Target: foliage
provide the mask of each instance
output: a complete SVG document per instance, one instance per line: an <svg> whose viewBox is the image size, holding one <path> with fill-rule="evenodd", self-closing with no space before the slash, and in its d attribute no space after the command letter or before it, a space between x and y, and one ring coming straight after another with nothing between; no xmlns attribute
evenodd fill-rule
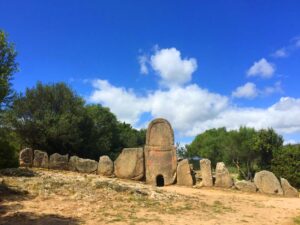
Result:
<svg viewBox="0 0 300 225"><path fill-rule="evenodd" d="M0 30L0 168L11 167L15 167L18 165L17 154L16 149L17 149L15 137L12 131L6 126L5 122L7 106L9 106L14 95L13 91L11 87L11 80L13 75L17 70L17 64L15 60L17 54L12 43L7 42L7 36L4 32Z"/></svg>
<svg viewBox="0 0 300 225"><path fill-rule="evenodd" d="M257 137L257 132L253 128L241 127L238 131L232 131L228 132L227 147L224 153L224 161L228 164L236 167L241 177L247 179L251 179L255 171L254 167L257 159L258 153L254 145Z"/></svg>
<svg viewBox="0 0 300 225"><path fill-rule="evenodd" d="M116 147L115 145L116 151L116 152L120 152L123 148L134 147L143 147L145 143L146 135L146 129L137 130L133 128L132 127L130 124L127 124L123 122L118 124L118 141Z"/></svg>
<svg viewBox="0 0 300 225"><path fill-rule="evenodd" d="M258 161L259 168L269 170L271 165L271 162L273 157L273 153L277 152L283 145L283 140L282 136L278 135L273 129L270 128L266 130L265 129L259 130L258 133L257 139L255 143L255 147L260 156L259 163Z"/></svg>
<svg viewBox="0 0 300 225"><path fill-rule="evenodd" d="M213 129L208 130L201 134L197 135L191 144L187 146L187 156L190 158L194 156L198 156L202 158L207 158L211 160L213 168L216 164L216 163L221 161L225 162L228 167L232 166L236 167L241 177L245 179L252 179L255 172L259 169L269 169L271 165L271 161L273 156L273 153L279 150L283 143L283 138L272 129L262 129L258 131L252 128L240 127L240 130L228 131L225 128Z"/></svg>
<svg viewBox="0 0 300 225"><path fill-rule="evenodd" d="M36 87L31 89L27 88L25 95L18 96L15 100L11 112L10 110L11 125L22 140L24 144L36 149L42 149L46 151L50 154L57 152L63 154L70 153L77 153L80 149L85 132L90 128L91 124L85 112L84 103L82 99L73 93L71 89L62 83L59 83L51 85L43 85L39 82Z"/></svg>
<svg viewBox="0 0 300 225"><path fill-rule="evenodd" d="M17 70L18 65L15 60L17 54L14 48L14 47L13 43L9 43L7 40L7 36L5 32L1 30L0 31L0 111L2 110L10 103L13 96L13 92L11 88L11 83L10 83L13 75Z"/></svg>
<svg viewBox="0 0 300 225"><path fill-rule="evenodd" d="M208 158L212 161L212 166L215 166L217 162L222 161L223 161L224 155L224 148L226 148L227 136L227 132L225 128L220 128L218 129L212 129L208 130L201 134L196 136L194 140L191 144L186 146L187 148L187 156L191 158L192 157L196 156L204 158Z"/></svg>
<svg viewBox="0 0 300 225"><path fill-rule="evenodd" d="M18 156L17 147L16 138L13 133L11 133L8 129L2 128L0 128L0 169L5 168L17 167L18 165Z"/></svg>
<svg viewBox="0 0 300 225"><path fill-rule="evenodd" d="M300 146L298 145L288 145L279 149L278 151L274 152L274 157L272 160L271 170L275 173L277 177L282 177L286 179L294 186L300 188Z"/></svg>
<svg viewBox="0 0 300 225"><path fill-rule="evenodd" d="M111 155L115 148L114 146L118 139L117 132L118 121L114 114L112 114L108 108L103 107L100 105L89 105L85 107L88 116L90 120L90 129L87 130L85 134L86 137L83 144L84 148L81 149L79 156L90 158L98 159L100 155L106 154Z"/></svg>
<svg viewBox="0 0 300 225"><path fill-rule="evenodd" d="M66 84L60 83L45 85L38 83L35 87L26 90L25 95L20 95L16 97L13 106L9 112L9 119L10 123L8 126L13 128L20 138L23 145L38 149L44 150L51 154L56 152L62 154L78 155L80 157L98 160L100 156L106 154L113 158L117 156L121 149L127 147L135 147L144 145L145 141L145 130L139 131L133 128L128 124L118 122L114 114L111 113L109 109L98 105L86 105L81 97L77 96Z"/></svg>

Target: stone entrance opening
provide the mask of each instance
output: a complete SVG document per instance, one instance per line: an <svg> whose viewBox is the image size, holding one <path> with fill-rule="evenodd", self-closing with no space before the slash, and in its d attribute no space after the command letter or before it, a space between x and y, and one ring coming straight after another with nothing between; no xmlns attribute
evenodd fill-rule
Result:
<svg viewBox="0 0 300 225"><path fill-rule="evenodd" d="M156 186L161 187L165 186L164 185L164 177L162 175L158 175L156 178Z"/></svg>

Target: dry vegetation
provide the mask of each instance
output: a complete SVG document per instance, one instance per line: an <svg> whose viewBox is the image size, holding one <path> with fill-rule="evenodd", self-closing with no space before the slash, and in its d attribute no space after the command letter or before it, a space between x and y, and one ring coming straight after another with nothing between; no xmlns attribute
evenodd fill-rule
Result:
<svg viewBox="0 0 300 225"><path fill-rule="evenodd" d="M96 175L87 175L69 172L50 171L37 169L31 170L22 170L18 169L1 171L4 182L0 187L0 224L46 224L66 224L70 225L81 224L178 224L287 224L300 224L300 200L296 198L286 198L254 194L241 193L234 190L208 189L200 189L172 186L161 188L150 187L142 183L126 181L117 179L100 177Z"/></svg>

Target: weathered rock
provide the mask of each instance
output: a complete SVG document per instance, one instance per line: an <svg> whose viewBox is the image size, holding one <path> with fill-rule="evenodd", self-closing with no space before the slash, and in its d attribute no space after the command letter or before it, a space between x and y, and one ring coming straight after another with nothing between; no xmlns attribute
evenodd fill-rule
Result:
<svg viewBox="0 0 300 225"><path fill-rule="evenodd" d="M48 154L45 152L38 150L34 150L34 156L33 165L34 167L43 168L48 168L48 163L49 165L48 161L49 160L48 158Z"/></svg>
<svg viewBox="0 0 300 225"><path fill-rule="evenodd" d="M176 149L174 145L174 133L172 128L170 124L167 120L163 119L154 119L149 125L147 130L145 150L145 156L146 178L146 182L153 185L169 185L174 183L176 176L177 164L176 153Z"/></svg>
<svg viewBox="0 0 300 225"><path fill-rule="evenodd" d="M33 150L30 148L26 148L22 150L21 151L19 155L19 163L20 167L32 167L33 163Z"/></svg>
<svg viewBox="0 0 300 225"><path fill-rule="evenodd" d="M257 191L257 187L256 186L253 182L244 180L240 181L237 181L235 184L235 186L238 190L246 192L255 192Z"/></svg>
<svg viewBox="0 0 300 225"><path fill-rule="evenodd" d="M76 169L78 172L87 173L95 173L97 170L98 166L98 162L94 160L89 159L77 158L75 165Z"/></svg>
<svg viewBox="0 0 300 225"><path fill-rule="evenodd" d="M144 176L144 153L143 148L124 148L121 153L115 161L114 164L114 171L115 175L119 178L129 179L138 180L142 179Z"/></svg>
<svg viewBox="0 0 300 225"><path fill-rule="evenodd" d="M200 161L200 165L202 181L202 186L210 187L213 186L213 181L211 167L211 161L208 159L203 159L201 160Z"/></svg>
<svg viewBox="0 0 300 225"><path fill-rule="evenodd" d="M78 156L71 156L68 163L68 167L70 171L77 171L76 166L77 162L79 158Z"/></svg>
<svg viewBox="0 0 300 225"><path fill-rule="evenodd" d="M192 186L193 184L193 180L189 163L187 159L184 159L178 163L177 170L177 184L183 186Z"/></svg>
<svg viewBox="0 0 300 225"><path fill-rule="evenodd" d="M55 169L64 170L68 170L68 154L64 155L61 155L57 153L55 153L51 155L49 161L49 169Z"/></svg>
<svg viewBox="0 0 300 225"><path fill-rule="evenodd" d="M279 182L275 175L271 172L264 170L256 173L254 178L254 182L256 186L259 190L259 192L269 194L277 194L282 195L283 193L283 191Z"/></svg>
<svg viewBox="0 0 300 225"><path fill-rule="evenodd" d="M289 183L288 180L284 179L285 178L280 178L280 180L283 191L284 196L289 197L299 197L299 194L296 188L292 187Z"/></svg>
<svg viewBox="0 0 300 225"><path fill-rule="evenodd" d="M113 162L108 156L104 155L99 158L98 170L98 174L105 176L111 176L113 173L114 167Z"/></svg>
<svg viewBox="0 0 300 225"><path fill-rule="evenodd" d="M216 166L216 177L215 186L220 187L222 187L229 188L233 186L233 180L228 170L223 162L218 162Z"/></svg>

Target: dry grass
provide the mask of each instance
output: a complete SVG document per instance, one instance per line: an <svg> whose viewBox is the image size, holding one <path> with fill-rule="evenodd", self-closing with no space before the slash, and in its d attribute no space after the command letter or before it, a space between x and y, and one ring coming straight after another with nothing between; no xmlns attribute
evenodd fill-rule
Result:
<svg viewBox="0 0 300 225"><path fill-rule="evenodd" d="M222 224L280 224L285 221L291 221L294 216L288 217L279 212L283 209L273 204L284 203L284 199L258 195L249 195L232 191L215 190L203 189L203 190L173 186L160 189L151 187L141 183L101 177L94 175L88 175L66 172L40 170L34 169L34 176L29 177L23 176L4 176L5 184L18 193L28 193L23 198L17 195L13 198L4 198L0 210L0 224L68 224L72 225L79 224L160 224L217 224L220 220ZM300 217L295 217L294 223L299 224ZM298 211L290 209L291 215ZM294 201L288 199L286 201Z"/></svg>

